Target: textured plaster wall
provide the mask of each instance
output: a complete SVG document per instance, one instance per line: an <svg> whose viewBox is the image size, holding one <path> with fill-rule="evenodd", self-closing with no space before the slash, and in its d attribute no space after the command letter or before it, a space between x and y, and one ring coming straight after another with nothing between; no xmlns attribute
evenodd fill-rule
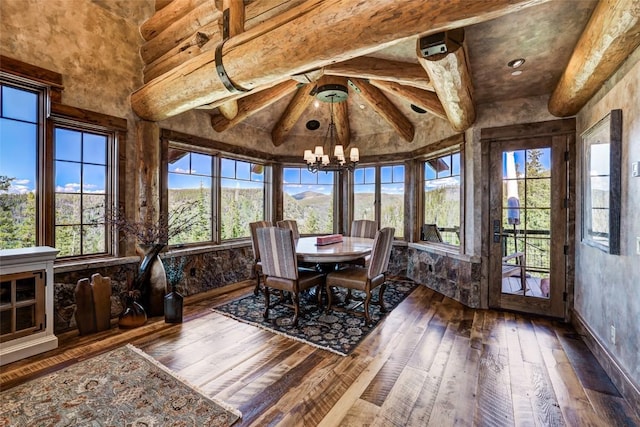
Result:
<svg viewBox="0 0 640 427"><path fill-rule="evenodd" d="M578 178L577 199L577 209L575 293L574 308L603 345L629 375L636 385L640 387L640 256L636 252L636 238L640 237L640 177L631 177L631 163L640 160L640 49L636 49L621 68L577 115L578 136L614 109L622 109L623 119L623 143L621 171L622 175L621 255L611 255L580 242L581 218L581 186ZM616 344L610 340L610 328L613 324L616 330ZM582 165L578 160L578 177L581 177ZM578 144L580 149L582 143L579 137Z"/></svg>

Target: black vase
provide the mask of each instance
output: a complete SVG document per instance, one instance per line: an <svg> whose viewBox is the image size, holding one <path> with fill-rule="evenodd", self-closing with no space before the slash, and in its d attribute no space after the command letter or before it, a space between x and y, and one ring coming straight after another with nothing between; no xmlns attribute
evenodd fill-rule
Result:
<svg viewBox="0 0 640 427"><path fill-rule="evenodd" d="M164 298L164 309L165 323L182 323L183 317L183 296L175 290L175 286Z"/></svg>

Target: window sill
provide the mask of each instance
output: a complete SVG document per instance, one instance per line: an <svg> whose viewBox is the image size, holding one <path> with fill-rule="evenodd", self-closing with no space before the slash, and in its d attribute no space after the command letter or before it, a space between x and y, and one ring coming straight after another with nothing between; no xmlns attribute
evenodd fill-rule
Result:
<svg viewBox="0 0 640 427"><path fill-rule="evenodd" d="M139 256L128 256L126 257L108 257L86 260L68 260L58 261L54 266L54 273L62 273L76 271L86 269L101 268L141 262ZM172 248L160 254L161 258L165 258L175 256L185 256L231 249L249 246L251 243L249 239L223 243L218 245L212 245L182 248Z"/></svg>
<svg viewBox="0 0 640 427"><path fill-rule="evenodd" d="M447 243L427 242L416 242L414 243L408 243L409 248L432 253L457 259L470 262L479 263L481 257L464 254L461 254L459 246L455 246Z"/></svg>

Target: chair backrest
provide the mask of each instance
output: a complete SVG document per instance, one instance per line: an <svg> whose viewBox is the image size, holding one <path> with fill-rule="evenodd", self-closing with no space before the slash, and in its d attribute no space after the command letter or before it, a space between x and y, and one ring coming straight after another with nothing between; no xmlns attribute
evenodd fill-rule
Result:
<svg viewBox="0 0 640 427"><path fill-rule="evenodd" d="M283 228L273 227L257 228L258 244L261 255L262 271L267 276L277 277L294 280L298 279L298 274L296 254L296 248L292 230Z"/></svg>
<svg viewBox="0 0 640 427"><path fill-rule="evenodd" d="M351 237L374 238L376 234L377 230L375 221L369 220L354 220L351 225L350 235Z"/></svg>
<svg viewBox="0 0 640 427"><path fill-rule="evenodd" d="M256 261L260 260L260 253L258 245L257 236L256 230L260 228L269 227L273 226L271 221L259 221L255 222L249 223L251 235L252 241L251 240L252 245L252 249L254 254L254 257Z"/></svg>
<svg viewBox="0 0 640 427"><path fill-rule="evenodd" d="M391 227L385 227L376 233L372 249L367 276L371 279L383 273L388 269L395 229Z"/></svg>
<svg viewBox="0 0 640 427"><path fill-rule="evenodd" d="M277 226L281 228L284 228L292 230L294 239L298 239L300 236L296 220L283 220L277 222Z"/></svg>
<svg viewBox="0 0 640 427"><path fill-rule="evenodd" d="M422 227L421 240L425 241L436 242L443 242L441 235L436 224L424 224Z"/></svg>

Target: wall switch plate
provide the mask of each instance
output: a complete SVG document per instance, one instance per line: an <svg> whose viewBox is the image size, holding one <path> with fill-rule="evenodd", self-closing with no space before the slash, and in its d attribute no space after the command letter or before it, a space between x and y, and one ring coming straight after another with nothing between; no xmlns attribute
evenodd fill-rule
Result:
<svg viewBox="0 0 640 427"><path fill-rule="evenodd" d="M640 161L639 161L632 163L632 176L635 177L640 177Z"/></svg>
<svg viewBox="0 0 640 427"><path fill-rule="evenodd" d="M616 332L615 327L616 326L612 325L610 327L610 339L612 344L615 344L616 342Z"/></svg>
<svg viewBox="0 0 640 427"><path fill-rule="evenodd" d="M636 237L636 252L639 256L640 254L640 237Z"/></svg>

